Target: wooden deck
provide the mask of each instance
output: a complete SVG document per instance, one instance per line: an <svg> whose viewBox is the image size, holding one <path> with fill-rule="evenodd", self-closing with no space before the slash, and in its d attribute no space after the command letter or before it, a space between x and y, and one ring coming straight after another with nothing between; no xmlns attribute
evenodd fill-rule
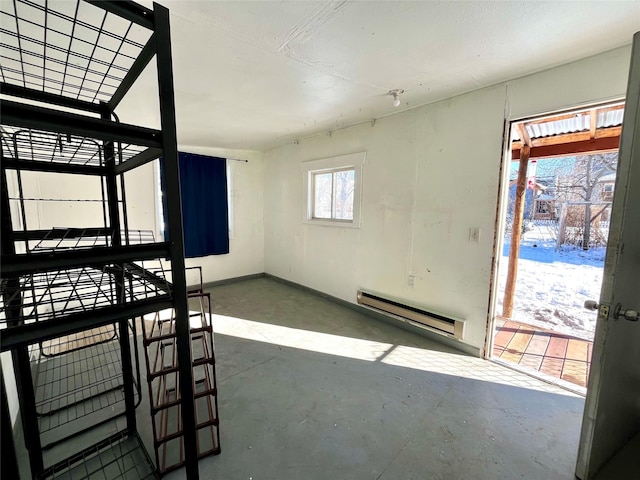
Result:
<svg viewBox="0 0 640 480"><path fill-rule="evenodd" d="M529 325L502 319L496 319L494 339L493 357L544 373L586 388L591 361L592 342L537 328Z"/></svg>

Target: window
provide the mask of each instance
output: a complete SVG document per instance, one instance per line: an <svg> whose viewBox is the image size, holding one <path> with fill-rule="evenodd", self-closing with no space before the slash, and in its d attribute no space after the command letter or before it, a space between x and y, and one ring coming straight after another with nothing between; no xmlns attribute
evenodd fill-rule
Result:
<svg viewBox="0 0 640 480"><path fill-rule="evenodd" d="M312 173L313 198L312 219L327 219L339 221L353 221L353 211L355 180L355 169L351 168L343 169L326 172L316 172Z"/></svg>
<svg viewBox="0 0 640 480"><path fill-rule="evenodd" d="M603 185L602 191L602 195L601 196L603 201L612 201L613 199L614 185L613 183L608 183Z"/></svg>
<svg viewBox="0 0 640 480"><path fill-rule="evenodd" d="M542 200L537 202L537 213L544 214L550 213L549 212L549 203L546 201Z"/></svg>
<svg viewBox="0 0 640 480"><path fill-rule="evenodd" d="M306 202L303 222L338 226L359 227L360 214L360 196L362 177L362 169L365 157L365 152L356 154L347 155L303 163L303 177Z"/></svg>

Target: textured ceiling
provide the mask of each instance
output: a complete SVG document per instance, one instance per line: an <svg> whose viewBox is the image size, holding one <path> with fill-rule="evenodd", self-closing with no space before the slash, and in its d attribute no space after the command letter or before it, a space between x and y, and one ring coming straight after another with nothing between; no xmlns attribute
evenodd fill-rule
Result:
<svg viewBox="0 0 640 480"><path fill-rule="evenodd" d="M541 2L486 2L340 1L326 2L304 1L159 1L171 10L173 52L179 140L182 145L204 145L228 148L264 149L315 133L361 122L613 49L630 43L633 33L640 28L640 2L593 1ZM129 106L129 116L140 117L147 113L138 108L144 96L153 94L153 76L147 73ZM395 109L387 92L395 88L405 89L401 106Z"/></svg>

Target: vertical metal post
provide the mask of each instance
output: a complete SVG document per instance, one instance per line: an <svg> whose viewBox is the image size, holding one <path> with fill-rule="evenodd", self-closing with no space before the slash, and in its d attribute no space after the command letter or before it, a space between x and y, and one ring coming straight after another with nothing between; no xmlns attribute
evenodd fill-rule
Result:
<svg viewBox="0 0 640 480"><path fill-rule="evenodd" d="M162 132L163 154L165 169L165 180L167 199L168 221L175 316L177 350L185 455L186 476L191 480L199 479L198 464L198 457L191 347L184 253L182 217L178 163L177 138L175 120L175 105L173 79L169 15L168 9L154 2L154 13L157 69Z"/></svg>
<svg viewBox="0 0 640 480"><path fill-rule="evenodd" d="M5 167L0 167L0 186L1 192L0 221L1 223L0 250L3 255L15 255L16 252L13 233L13 228L6 171ZM8 323L11 324L12 318L15 324L19 318L21 310L21 297L19 291L19 278L7 278L3 295L3 301L6 306L6 312ZM2 153L2 147L0 144L0 156Z"/></svg>
<svg viewBox="0 0 640 480"><path fill-rule="evenodd" d="M36 403L30 364L27 347L21 347L12 351L13 362L20 405L20 409L26 445L29 455L31 471L33 476L41 472L44 468L36 408ZM0 250L3 255L11 255L16 253L13 233L6 172L5 168L0 168L0 187L1 191L0 208L1 235ZM13 326L19 323L22 309L18 278L7 278L3 295L8 326Z"/></svg>
<svg viewBox="0 0 640 480"><path fill-rule="evenodd" d="M124 318L118 322L119 330L121 358L127 425L130 434L136 431L135 401L133 385L133 371L128 324L128 319ZM120 225L120 217L117 186L115 170L115 150L113 141L104 141L104 156L107 172L105 179L107 195L109 223L112 236L112 245L119 248L122 244ZM125 286L124 265L120 265L120 270L113 274L117 290L116 301L123 304L126 300L125 295ZM111 120L111 111L108 104L102 102L101 118L105 120Z"/></svg>

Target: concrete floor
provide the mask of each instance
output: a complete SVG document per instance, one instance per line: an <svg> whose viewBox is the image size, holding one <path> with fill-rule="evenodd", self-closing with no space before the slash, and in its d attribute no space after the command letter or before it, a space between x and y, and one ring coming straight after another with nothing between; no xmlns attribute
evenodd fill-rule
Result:
<svg viewBox="0 0 640 480"><path fill-rule="evenodd" d="M417 479L572 479L584 400L578 396L493 363L464 355L424 338L377 321L306 292L265 278L212 288L221 424L222 454L200 461L201 479L361 479L365 480ZM144 403L138 412L143 437L151 435L142 421L148 414ZM182 470L164 477L171 480L186 478Z"/></svg>
<svg viewBox="0 0 640 480"><path fill-rule="evenodd" d="M438 343L355 312L307 292L264 277L217 287L211 290L218 377L222 454L200 460L201 478L226 480L335 479L381 480L440 479L573 479L584 398L497 364L462 354ZM153 458L146 384L143 377L143 400L137 411L139 432ZM122 419L90 433L100 438L78 438L59 452L90 444L125 426ZM183 470L166 475L167 480L186 478ZM20 460L25 467L26 455L22 453Z"/></svg>

